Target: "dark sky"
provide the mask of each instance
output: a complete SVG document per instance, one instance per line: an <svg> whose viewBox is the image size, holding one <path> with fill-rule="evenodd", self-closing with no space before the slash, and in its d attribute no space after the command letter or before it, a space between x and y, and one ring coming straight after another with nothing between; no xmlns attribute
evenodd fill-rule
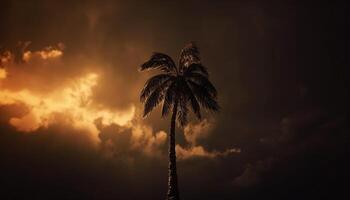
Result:
<svg viewBox="0 0 350 200"><path fill-rule="evenodd" d="M160 119L159 109L152 113L148 119L142 119L140 115L142 107L138 95L149 73L141 73L136 69L154 52L165 52L177 60L181 48L190 41L195 41L199 46L203 63L210 70L210 78L219 93L219 101L222 111L216 114L207 114L204 123L193 120L184 135L178 127L177 138L186 157L178 161L180 195L184 200L279 199L333 199L348 194L347 185L349 174L348 158L350 141L349 130L349 86L348 35L345 30L348 25L347 14L349 7L344 3L298 3L294 1L56 1L6 1L1 1L0 12L0 56L4 59L7 51L13 54L19 49L19 42L31 41L23 52L31 52L30 61L23 63L2 63L1 68L7 71L7 76L0 79L0 199L106 199L165 199L167 183L167 164L165 136L168 131L169 119ZM88 73L99 73L98 83L88 95L90 106L68 112L49 101L64 93L66 86ZM98 111L129 113L130 108L136 110L129 124L99 121ZM50 109L44 109L19 93L25 90ZM39 53L58 50L64 54L47 60ZM74 112L95 116L81 124ZM204 152L201 156L194 148L201 148ZM187 138L192 129L195 139ZM234 153L224 153L233 148Z"/></svg>

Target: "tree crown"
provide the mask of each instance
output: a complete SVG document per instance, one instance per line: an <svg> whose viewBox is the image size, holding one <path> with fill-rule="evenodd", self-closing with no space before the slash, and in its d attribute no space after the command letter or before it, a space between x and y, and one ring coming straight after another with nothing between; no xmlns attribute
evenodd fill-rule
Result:
<svg viewBox="0 0 350 200"><path fill-rule="evenodd" d="M140 71L153 70L158 69L161 73L154 76L147 80L141 92L140 97L141 102L144 103L144 111L143 116L145 117L158 105L162 103L162 117L167 115L176 108L176 114L178 123L182 126L186 125L188 120L189 106L198 119L201 119L201 108L211 111L219 111L220 108L217 101L217 90L209 80L209 74L207 68L202 65L198 48L192 41L182 49L179 58L178 66L177 66L171 57L163 53L154 53L147 62L141 65Z"/></svg>

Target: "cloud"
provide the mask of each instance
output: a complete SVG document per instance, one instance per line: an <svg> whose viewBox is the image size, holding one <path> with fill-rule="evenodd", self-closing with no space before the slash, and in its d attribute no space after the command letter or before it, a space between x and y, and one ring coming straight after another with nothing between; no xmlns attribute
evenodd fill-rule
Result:
<svg viewBox="0 0 350 200"><path fill-rule="evenodd" d="M150 192L138 190L142 195L131 192L136 188L147 187L147 181L153 177L152 185L158 188L162 186L163 182L162 179L166 181L166 173L160 175L158 171L166 170L166 165L162 165L163 160L158 160L152 164L152 168L147 165L148 160L136 155L132 162L128 162L128 157L105 157L106 151L102 151L93 144L85 131L73 129L69 126L57 124L44 129L38 129L32 134L22 134L1 124L0 145L1 170L6 172L0 181L4 185L1 197L5 199L12 198L16 199L31 198L37 198L41 199L48 198L52 199L65 198L83 199L88 198L99 199L107 197L103 199L111 199L115 197L125 197L130 200L140 196L152 197ZM138 173L137 179L132 173ZM157 194L157 198L161 196L163 194Z"/></svg>
<svg viewBox="0 0 350 200"><path fill-rule="evenodd" d="M161 148L166 142L167 137L167 133L165 131L161 131L154 133L153 132L152 128L141 124L140 124L133 126L132 131L133 135L132 136L132 142L131 147L137 149L142 149L142 151L148 155L159 156L161 155Z"/></svg>
<svg viewBox="0 0 350 200"><path fill-rule="evenodd" d="M87 129L96 137L98 132L93 122L100 117L103 124L108 125L114 123L123 126L128 124L134 116L135 108L131 107L125 112L119 112L94 105L92 98L91 100L93 87L97 84L98 74L90 73L85 76L74 79L65 87L56 89L45 95L38 95L28 90L15 91L7 90L0 90L0 104L13 104L20 103L26 105L29 111L26 115L10 119L10 124L16 127L18 130L28 132L34 131L40 127L46 127L51 124L64 122L71 123L73 127L80 129Z"/></svg>
<svg viewBox="0 0 350 200"><path fill-rule="evenodd" d="M184 133L186 141L192 144L192 145L196 145L198 141L199 140L207 137L212 129L213 123L210 123L207 119L203 119L203 120L196 124L194 123L189 123L184 129Z"/></svg>
<svg viewBox="0 0 350 200"><path fill-rule="evenodd" d="M49 91L36 90L38 86L44 85L49 82L50 77L40 76L37 70L41 71L45 75L49 73L49 64L60 65L64 65L60 57L63 55L64 44L60 43L55 47L46 47L42 50L38 51L25 51L23 55L25 63L17 63L13 60L7 58L12 57L10 52L6 57L6 63L5 68L1 68L2 79L0 81L2 88L0 91L0 105L22 104L26 108L27 112L21 116L12 117L8 122L19 131L26 132L32 132L42 127L46 128L54 124L68 124L77 129L87 130L96 141L99 131L95 125L95 120L99 118L104 126L115 124L122 126L130 126L130 121L134 118L135 106L131 105L126 109L121 111L107 107L93 100L93 96L100 77L97 73L91 72L76 76L64 76L68 74L59 73L61 83L55 87L52 84ZM25 84L23 78L26 82L33 80L33 84ZM28 67L36 72L29 74ZM17 88L12 86L17 84Z"/></svg>
<svg viewBox="0 0 350 200"><path fill-rule="evenodd" d="M45 97L53 91L61 91L92 72L98 75L98 83L94 87L89 108L104 109L114 112L124 112L135 104L135 119L141 105L138 100L139 91L150 74L138 74L137 67L154 51L164 52L176 59L181 47L190 40L196 40L200 46L203 62L210 72L210 77L219 92L219 100L222 110L215 118L215 122L206 136L199 135L191 139L177 137L183 149L190 151L199 145L206 153L219 148L223 151L231 146L242 148L242 153L220 159L188 159L179 163L179 175L181 196L186 199L322 199L322 194L329 193L328 199L338 199L333 196L347 190L340 180L346 180L348 172L348 123L339 124L338 119L332 119L321 126L295 126L294 117L285 114L321 104L322 109L330 109L332 113L348 113L349 97L347 87L349 83L346 45L328 38L346 41L347 37L343 30L347 23L344 19L346 8L345 4L333 3L315 8L310 5L303 6L292 1L280 3L231 1L191 1L184 3L172 1L162 1L151 3L144 1L24 1L3 0L1 5L0 20L3 29L0 33L0 55L6 54L3 48L13 49L19 39L34 41L24 50L33 52L28 62L12 63L10 54L4 56L0 64L0 69L5 69L7 74L0 84L1 91L6 89L12 93L27 90L32 96ZM89 142L83 139L92 133L71 126L69 116L60 112L50 115L57 121L25 134L8 123L11 118L20 119L31 111L31 107L12 104L12 99L3 99L0 117L1 121L0 148L3 199L157 199L165 198L167 166L166 159L143 155L142 147L162 141L163 134L155 135L161 130L168 130L169 121L160 119L159 112L144 121L130 123L151 126L152 131L133 131L140 133L139 146L124 152L117 147L131 142L132 128L121 126L126 130L119 130L111 123L107 132L119 133L113 142L105 141L117 148L117 155L133 154L135 165L128 165L118 159L105 159L97 152L90 149L83 153L79 144ZM265 172L257 173L258 183L246 188L225 187L244 172L248 162L253 172L259 160L263 162L271 156L285 164L275 165L265 173L272 173L264 177ZM56 47L61 40L68 47L62 50L62 55L44 60L37 52L44 51L47 46ZM286 118L284 137L281 131L281 118ZM297 37L295 27L301 27L304 37ZM300 96L300 85L305 85L307 93ZM286 194L280 198L270 197L275 193ZM10 118L5 117L4 110L11 112ZM325 126L342 127L329 129L327 135ZM269 143L259 142L259 138L266 138ZM297 48L296 39L305 48ZM254 191L255 186L261 188L262 193ZM296 48L306 56L298 56ZM244 192L248 194L246 198L238 196ZM174 14L174 8L183 11ZM315 195L304 196L307 191ZM166 148L159 149L165 155ZM308 102L300 101L307 98Z"/></svg>
<svg viewBox="0 0 350 200"><path fill-rule="evenodd" d="M237 153L241 153L241 150L239 149L232 148L221 152L219 151L209 151L205 150L203 146L192 146L188 148L184 148L179 145L176 145L176 150L177 158L181 160L198 157L209 158L224 157L228 155Z"/></svg>
<svg viewBox="0 0 350 200"><path fill-rule="evenodd" d="M48 46L42 49L43 50L34 51L28 50L28 48L32 42L31 41L27 41L23 42L22 41L18 41L16 47L13 51L6 50L0 53L0 66L4 66L9 64L12 63L19 64L27 62L34 60L44 60L58 58L62 56L65 45L61 42L56 45L52 46Z"/></svg>
<svg viewBox="0 0 350 200"><path fill-rule="evenodd" d="M0 69L0 79L5 79L7 75L7 73L5 69L1 68Z"/></svg>
<svg viewBox="0 0 350 200"><path fill-rule="evenodd" d="M13 91L17 91L26 89L32 92L44 94L61 87L66 86L67 82L69 82L71 78L75 78L86 75L90 71L86 71L87 66L78 59L75 61L68 61L64 59L64 43L58 43L57 45L44 47L39 50L30 50L28 46L22 51L17 52L15 51L6 50L0 55L1 59L2 69L6 71L6 79L0 79L2 88ZM73 67L79 64L83 68L79 69Z"/></svg>
<svg viewBox="0 0 350 200"><path fill-rule="evenodd" d="M268 158L268 159L261 161L257 161L256 163L252 164L248 164L244 170L242 174L234 179L233 184L234 186L245 187L250 187L260 183L262 180L261 175L265 172L271 169L271 168L273 164L273 160L272 158Z"/></svg>
<svg viewBox="0 0 350 200"><path fill-rule="evenodd" d="M23 54L23 58L22 56L23 61L28 62L32 60L33 59L40 59L44 60L58 58L62 56L63 54L64 44L62 43L58 43L56 47L50 46L44 48L43 50L37 51L31 52L33 51L25 51Z"/></svg>
<svg viewBox="0 0 350 200"><path fill-rule="evenodd" d="M343 116L325 112L318 107L309 107L291 113L284 116L280 121L278 134L273 137L267 137L259 141L259 146L255 148L255 151L264 152L258 156L254 156L252 152L248 155L242 155L250 158L240 174L234 177L232 183L233 188L239 188L250 193L258 194L255 196L267 195L268 191L275 190L276 186L282 185L273 197L278 197L282 198L288 194L288 198L307 195L320 197L320 193L316 193L309 188L321 188L334 190L333 185L329 185L329 182L342 179L343 175L339 175L347 172L344 166L346 156L342 153L347 146L346 142L339 142L347 137L348 128L346 128L346 122ZM291 187L295 191L302 191L299 193L289 193ZM333 174L338 170L343 172L339 174ZM316 182L317 186L314 186Z"/></svg>
<svg viewBox="0 0 350 200"><path fill-rule="evenodd" d="M0 67L3 67L10 62L11 62L11 60L13 56L10 51L3 51L5 52L1 52L0 57Z"/></svg>
<svg viewBox="0 0 350 200"><path fill-rule="evenodd" d="M242 149L236 148L230 148L223 151L215 151L217 150L210 151L206 150L202 145L198 144L201 140L205 140L209 135L214 125L214 122L209 122L208 118L203 120L197 123L190 123L184 128L184 132L185 140L189 143L189 147L183 147L180 145L176 145L176 149L177 157L179 160L190 159L188 158L198 157L209 158L222 157L235 153L240 153Z"/></svg>
<svg viewBox="0 0 350 200"><path fill-rule="evenodd" d="M148 156L155 157L161 157L163 148L162 147L166 144L167 133L163 131L154 132L152 128L138 122L132 121L132 125L128 126L122 126L115 124L107 125L103 125L100 118L95 122L99 130L99 137L102 143L101 142L102 147L106 152L109 156L121 156L128 157L132 156L136 153L141 153Z"/></svg>
<svg viewBox="0 0 350 200"><path fill-rule="evenodd" d="M9 117L8 123L20 132L31 133L35 133L42 129L48 129L53 126L61 125L85 132L96 146L100 146L105 153L114 156L132 157L135 153L142 153L149 156L161 156L164 144L166 143L167 133L161 130L154 132L152 128L141 121L136 113L136 108L131 101L127 107L125 105L123 109L113 108L97 100L95 94L98 92L100 83L104 78L105 73L88 72L73 74L68 73L64 70L58 72L60 84L51 84L50 80L51 68L55 68L65 66L66 61L62 59L64 47L65 48L64 44L60 43L54 46L49 46L37 51L26 50L29 44L23 50L23 62L15 62L14 55L10 52L3 54L1 58L6 68L0 68L1 75L0 106L22 105L24 111L21 115ZM26 84L18 80L22 80L33 81L32 84ZM49 90L41 89L47 83L49 86ZM34 73L29 73L28 68L34 69Z"/></svg>

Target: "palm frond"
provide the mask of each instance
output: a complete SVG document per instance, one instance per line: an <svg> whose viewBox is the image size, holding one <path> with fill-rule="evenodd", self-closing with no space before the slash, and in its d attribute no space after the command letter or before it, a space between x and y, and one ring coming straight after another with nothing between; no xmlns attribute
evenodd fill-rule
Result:
<svg viewBox="0 0 350 200"><path fill-rule="evenodd" d="M200 55L199 50L195 43L193 42L191 42L185 46L182 50L180 54L179 64L180 72L186 67L193 63L200 63Z"/></svg>
<svg viewBox="0 0 350 200"><path fill-rule="evenodd" d="M162 86L162 84L167 84L168 81L173 78L173 76L168 74L160 74L152 77L145 83L144 87L141 92L140 97L140 101L143 102L144 102L149 95L157 88Z"/></svg>
<svg viewBox="0 0 350 200"><path fill-rule="evenodd" d="M168 115L170 110L172 109L170 108L174 105L176 96L176 84L177 84L174 80L167 89L165 95L162 110L162 117L164 117Z"/></svg>
<svg viewBox="0 0 350 200"><path fill-rule="evenodd" d="M200 105L199 104L191 89L188 85L186 81L184 84L184 92L187 96L187 97L191 103L191 107L193 112L199 120L200 119L201 119Z"/></svg>
<svg viewBox="0 0 350 200"><path fill-rule="evenodd" d="M180 125L180 126L184 127L188 122L187 115L188 115L188 111L187 100L185 96L183 95L182 94L179 100L178 109L178 111L177 120Z"/></svg>
<svg viewBox="0 0 350 200"><path fill-rule="evenodd" d="M161 53L154 53L148 61L141 65L140 70L140 71L156 69L160 69L162 71L167 73L171 72L175 72L177 70L174 62L171 57L165 54Z"/></svg>
<svg viewBox="0 0 350 200"><path fill-rule="evenodd" d="M147 116L156 106L162 103L162 117L167 116L171 111L176 113L176 120L180 126L187 125L189 109L191 109L198 119L201 119L201 108L211 111L219 111L220 109L217 100L217 90L209 80L209 74L207 68L201 64L199 51L197 46L192 41L181 50L179 61L179 65L177 68L171 57L162 53L154 53L149 60L140 66L140 71L155 69L159 69L165 73L153 76L146 82L140 94L140 101L144 103L144 110L143 117Z"/></svg>
<svg viewBox="0 0 350 200"><path fill-rule="evenodd" d="M190 75L189 73L187 77L186 75L186 80L190 82L192 82L192 84L195 84L206 89L211 96L211 97L216 98L217 96L217 91L215 87L213 85L209 80L208 77L204 76L200 74L195 73L191 73Z"/></svg>
<svg viewBox="0 0 350 200"><path fill-rule="evenodd" d="M145 117L161 102L164 98L164 91L162 87L158 87L155 91L152 92L150 96L146 99L144 107L144 110L143 117Z"/></svg>
<svg viewBox="0 0 350 200"><path fill-rule="evenodd" d="M206 109L212 111L219 111L220 109L220 108L215 97L212 95L210 93L206 88L192 81L188 81L189 85L192 90L194 95L200 104L202 106Z"/></svg>
<svg viewBox="0 0 350 200"><path fill-rule="evenodd" d="M208 70L207 72L206 66L205 68L202 64L198 63L193 63L188 66L188 67L184 69L184 76L189 76L193 73L197 73L202 75L206 77L210 76L209 75Z"/></svg>

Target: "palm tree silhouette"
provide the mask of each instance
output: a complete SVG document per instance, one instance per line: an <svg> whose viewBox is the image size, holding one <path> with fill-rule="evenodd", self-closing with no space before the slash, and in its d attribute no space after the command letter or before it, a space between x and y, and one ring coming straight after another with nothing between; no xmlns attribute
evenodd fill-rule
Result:
<svg viewBox="0 0 350 200"><path fill-rule="evenodd" d="M144 87L141 92L140 97L141 102L144 103L144 111L143 116L146 117L157 105L162 103L162 117L167 116L171 111L171 121L169 141L169 148L168 185L167 200L179 200L178 182L177 177L175 143L175 121L182 127L187 124L188 120L189 106L197 118L201 120L201 107L207 110L214 111L219 111L219 106L217 102L217 91L209 80L209 75L207 69L201 63L197 46L192 42L183 48L180 54L179 63L177 67L172 58L166 54L160 53L154 53L148 61L141 65L140 71L159 69L162 73L152 77L146 82Z"/></svg>

